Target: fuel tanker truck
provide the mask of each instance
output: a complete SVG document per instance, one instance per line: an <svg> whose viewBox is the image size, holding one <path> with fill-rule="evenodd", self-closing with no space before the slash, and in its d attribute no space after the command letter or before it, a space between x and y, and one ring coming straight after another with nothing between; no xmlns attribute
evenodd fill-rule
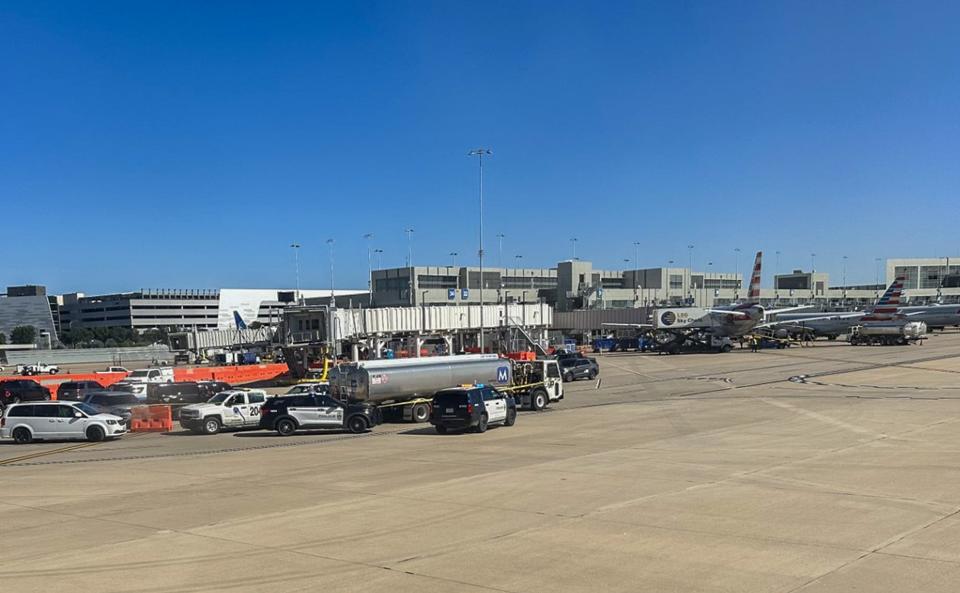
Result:
<svg viewBox="0 0 960 593"><path fill-rule="evenodd" d="M908 322L887 322L863 324L852 328L849 340L852 345L904 345L914 342L922 341L925 337L927 332L927 324L922 321L910 321Z"/></svg>
<svg viewBox="0 0 960 593"><path fill-rule="evenodd" d="M371 360L342 364L332 369L329 376L330 394L344 402L365 402L377 405L386 419L425 422L430 418L430 402L436 391L464 384L486 384L513 395L519 406L538 411L555 402L563 399L563 384L557 360L538 360L518 361L491 354L478 354L407 359Z"/></svg>

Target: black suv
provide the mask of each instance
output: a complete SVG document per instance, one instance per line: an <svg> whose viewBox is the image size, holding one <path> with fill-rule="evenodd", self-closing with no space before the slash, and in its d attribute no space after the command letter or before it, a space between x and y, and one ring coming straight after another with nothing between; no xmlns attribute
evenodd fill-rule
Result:
<svg viewBox="0 0 960 593"><path fill-rule="evenodd" d="M444 434L450 430L471 430L482 433L491 424L500 424L511 427L515 422L517 414L516 402L511 395L499 392L493 387L482 385L475 385L442 390L436 393L433 399L430 421L435 427L438 433Z"/></svg>
<svg viewBox="0 0 960 593"><path fill-rule="evenodd" d="M581 378L594 379L599 373L599 366L595 359L583 357L581 358L566 358L559 360L559 364L564 382L569 382Z"/></svg>
<svg viewBox="0 0 960 593"><path fill-rule="evenodd" d="M291 435L299 429L345 428L354 433L362 433L382 422L381 413L376 406L368 404L345 404L328 395L310 394L300 394L270 398L262 407L259 425L261 429L276 430L280 435L287 436Z"/></svg>
<svg viewBox="0 0 960 593"><path fill-rule="evenodd" d="M12 403L32 401L46 401L51 399L51 394L49 390L35 381L26 379L14 379L0 382L0 406L4 407Z"/></svg>
<svg viewBox="0 0 960 593"><path fill-rule="evenodd" d="M231 389L231 385L225 382L213 381L200 381L196 382L183 382L148 384L146 402L152 404L169 404L173 405L203 403L209 400L213 395Z"/></svg>
<svg viewBox="0 0 960 593"><path fill-rule="evenodd" d="M83 401L85 395L88 391L103 390L104 386L96 381L67 381L59 385L57 389L57 401Z"/></svg>

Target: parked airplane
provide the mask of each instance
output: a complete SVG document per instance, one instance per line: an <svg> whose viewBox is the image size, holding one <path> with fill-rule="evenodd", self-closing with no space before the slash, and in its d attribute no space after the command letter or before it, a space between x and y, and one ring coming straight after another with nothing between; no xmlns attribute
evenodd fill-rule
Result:
<svg viewBox="0 0 960 593"><path fill-rule="evenodd" d="M863 311L829 313L789 314L775 321L757 326L761 329L771 329L778 333L791 333L796 334L809 333L834 339L842 334L848 333L853 326L876 321L887 322L907 318L900 307L904 278L898 276L874 305Z"/></svg>
<svg viewBox="0 0 960 593"><path fill-rule="evenodd" d="M686 342L698 343L706 346L713 345L721 349L729 349L729 345L721 345L715 340L726 338L738 338L749 334L767 321L768 316L786 312L809 308L809 306L798 306L776 309L767 309L760 304L760 288L762 253L757 251L746 302L727 307L703 309L658 309L654 311L655 324L606 323L602 325L613 327L627 327L648 332L661 332L672 335L672 339L662 341L661 347L669 351L676 351ZM692 319L688 318L691 312L701 315Z"/></svg>

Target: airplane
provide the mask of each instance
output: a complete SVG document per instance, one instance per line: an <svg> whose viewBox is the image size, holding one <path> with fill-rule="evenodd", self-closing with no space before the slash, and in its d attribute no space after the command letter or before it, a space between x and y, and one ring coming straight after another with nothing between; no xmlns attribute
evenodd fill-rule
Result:
<svg viewBox="0 0 960 593"><path fill-rule="evenodd" d="M840 335L849 332L852 327L867 322L886 322L904 319L915 313L905 313L899 305L903 289L904 277L897 277L873 306L861 311L829 313L816 313L787 315L787 318L759 325L757 329L773 329L776 335L781 332L790 333L810 333L834 339Z"/></svg>
<svg viewBox="0 0 960 593"><path fill-rule="evenodd" d="M726 351L730 349L729 339L742 337L751 333L757 328L765 324L768 316L786 312L810 308L808 305L774 309L767 309L760 304L760 290L762 251L757 251L746 302L727 307L702 309L695 310L704 313L701 317L690 320L683 320L680 325L673 326L678 322L678 315L685 312L681 309L655 309L657 324L604 323L603 326L631 328L647 332L664 332L672 335L673 339L661 342L661 348L669 352L675 352L686 342L707 346Z"/></svg>

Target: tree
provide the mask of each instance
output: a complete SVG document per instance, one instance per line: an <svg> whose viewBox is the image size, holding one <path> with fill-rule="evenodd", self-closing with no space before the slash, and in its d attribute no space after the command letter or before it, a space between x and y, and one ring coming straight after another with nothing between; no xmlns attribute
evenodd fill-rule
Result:
<svg viewBox="0 0 960 593"><path fill-rule="evenodd" d="M5 334L1 332L0 333L0 345L3 345L7 343L7 339Z"/></svg>
<svg viewBox="0 0 960 593"><path fill-rule="evenodd" d="M35 327L31 325L27 325L23 326L16 326L11 332L11 339L14 344L31 344L35 342L37 332Z"/></svg>

